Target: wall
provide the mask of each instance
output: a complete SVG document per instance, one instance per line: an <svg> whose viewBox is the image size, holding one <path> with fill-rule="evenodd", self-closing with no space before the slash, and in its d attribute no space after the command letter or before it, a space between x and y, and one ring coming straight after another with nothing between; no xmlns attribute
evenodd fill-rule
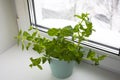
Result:
<svg viewBox="0 0 120 80"><path fill-rule="evenodd" d="M29 20L28 9L27 4L27 0L14 0L15 2L17 15L18 17L17 21L19 29L26 30L27 30L30 24Z"/></svg>
<svg viewBox="0 0 120 80"><path fill-rule="evenodd" d="M14 0L0 0L0 53L4 52L4 51L16 43L16 40L14 38L15 35L17 35L18 29L17 28L16 15L15 11Z"/></svg>

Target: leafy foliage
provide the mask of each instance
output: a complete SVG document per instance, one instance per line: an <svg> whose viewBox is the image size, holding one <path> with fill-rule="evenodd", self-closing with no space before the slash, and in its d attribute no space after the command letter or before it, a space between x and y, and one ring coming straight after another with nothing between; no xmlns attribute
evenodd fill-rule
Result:
<svg viewBox="0 0 120 80"><path fill-rule="evenodd" d="M30 46L31 46L33 50L37 51L40 55L42 52L46 52L41 56L35 59L31 58L30 59L32 63L31 65L30 63L30 67L36 66L40 69L42 69L41 63L42 64L43 64L47 61L51 62L50 61L51 57L58 58L56 59L67 61L69 62L73 60L79 63L85 58L92 61L97 65L99 64L99 61L103 60L106 56L107 55L102 55L100 56L91 50L90 49L87 55L87 57L84 53L84 51L82 51L83 48L81 44L80 43L88 38L92 33L92 31L94 31L92 24L93 23L89 21L88 14L83 13L80 15L76 15L74 16L80 19L80 23L79 21L73 28L71 25L66 26L62 28L53 28L49 29L47 33L48 33L49 36L53 36L55 37L51 40L48 39L44 37L41 37L38 29L31 26L30 27L28 30L29 31L24 31L20 30L17 37L18 43L22 42L22 50L24 50L25 46L28 51ZM68 37L72 37L72 40L70 41L66 39ZM78 43L74 43L77 39ZM25 44L25 41L27 41L27 44Z"/></svg>

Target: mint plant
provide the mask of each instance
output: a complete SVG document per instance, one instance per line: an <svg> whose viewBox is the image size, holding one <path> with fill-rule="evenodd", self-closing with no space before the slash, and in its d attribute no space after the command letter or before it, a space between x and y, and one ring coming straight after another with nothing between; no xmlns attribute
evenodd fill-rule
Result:
<svg viewBox="0 0 120 80"><path fill-rule="evenodd" d="M89 21L88 15L87 13L83 13L80 15L76 15L74 16L80 19L80 22L79 22L74 26L69 25L62 28L50 28L47 33L48 35L53 37L53 39L51 40L45 37L42 37L40 34L39 30L37 28L33 28L31 25L30 28L29 27L28 31L24 31L20 30L16 38L18 41L18 43L22 42L22 50L26 49L29 50L29 47L32 47L33 50L37 52L37 53L41 55L37 58L33 58L31 57L30 59L32 63L29 66L31 67L36 66L40 69L42 69L41 63L42 64L44 64L47 60L50 64L50 60L52 57L55 58L69 62L72 61L76 61L78 63L85 59L86 60L90 60L94 62L96 66L97 65L98 65L100 61L104 59L107 56L105 55L99 55L90 49L87 54L85 53L82 45L81 44L82 41L86 41L87 39L92 33L94 31L93 26L91 21ZM69 37L71 37L71 40L66 39ZM77 43L74 42L77 41Z"/></svg>

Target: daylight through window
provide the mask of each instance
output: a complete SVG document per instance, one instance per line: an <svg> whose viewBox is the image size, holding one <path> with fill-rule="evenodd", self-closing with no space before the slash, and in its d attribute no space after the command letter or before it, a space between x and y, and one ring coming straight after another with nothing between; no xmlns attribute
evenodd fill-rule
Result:
<svg viewBox="0 0 120 80"><path fill-rule="evenodd" d="M50 28L55 27L59 27L57 28L63 27L67 25L72 25L73 27L75 23L79 20L74 17L75 14L87 13L86 12L90 14L89 17L93 24L94 29L96 30L90 37L87 42L84 42L81 44L94 48L110 53L117 55L119 55L120 47L120 24L119 26L120 18L120 0L93 0L95 1L89 0L28 0L28 4L30 19L31 25L35 25L35 26L39 27L40 30L45 32Z"/></svg>

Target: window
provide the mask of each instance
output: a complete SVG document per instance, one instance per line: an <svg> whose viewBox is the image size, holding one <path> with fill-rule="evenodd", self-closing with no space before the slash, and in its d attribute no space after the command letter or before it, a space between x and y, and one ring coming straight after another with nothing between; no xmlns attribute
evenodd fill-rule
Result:
<svg viewBox="0 0 120 80"><path fill-rule="evenodd" d="M87 0L28 0L28 4L30 19L31 25L36 25L34 26L39 27L40 31L46 32L49 28L56 27L62 27L66 25L73 25L78 21L75 17L74 19L74 14L79 14L84 12L88 12L90 17L90 19L93 23L94 29L97 31L95 32L94 32L87 42L80 43L86 46L94 48L100 50L117 55L119 55L120 53L120 24L119 26L120 18L120 1L118 0L93 0L95 1Z"/></svg>

